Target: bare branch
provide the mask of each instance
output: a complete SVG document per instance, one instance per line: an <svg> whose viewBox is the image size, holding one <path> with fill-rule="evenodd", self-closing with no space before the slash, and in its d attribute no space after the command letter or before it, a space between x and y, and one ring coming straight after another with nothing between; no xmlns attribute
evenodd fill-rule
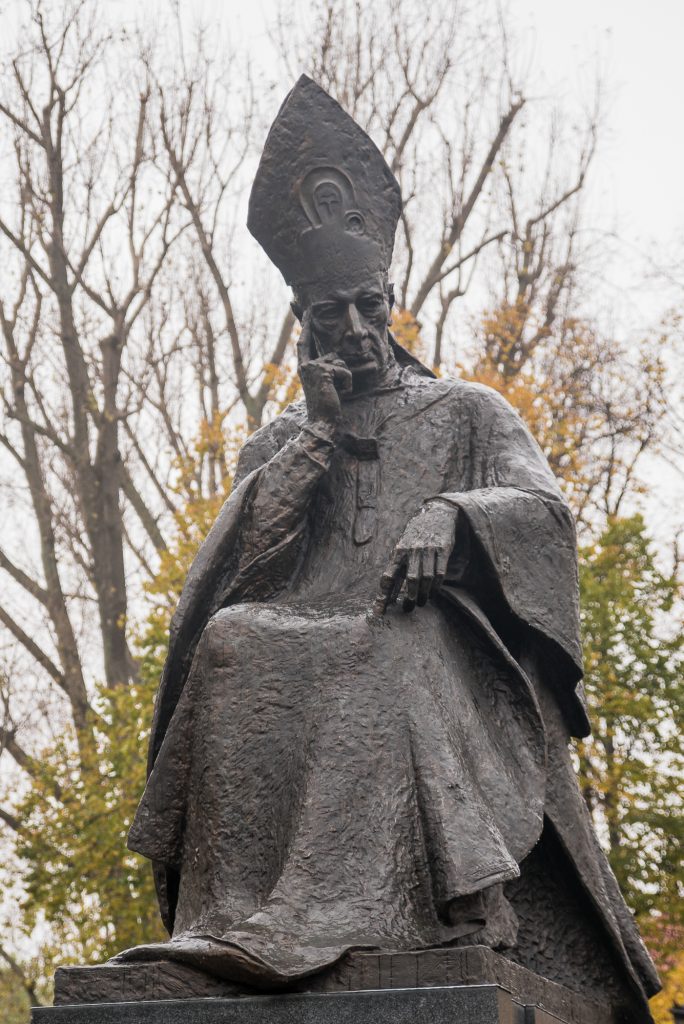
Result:
<svg viewBox="0 0 684 1024"><path fill-rule="evenodd" d="M31 1006L38 1006L42 1005L37 996L35 985L25 973L18 961L0 943L0 959L4 960L13 974L17 977L28 996L29 1000ZM5 820L7 824L10 824L9 815L0 808L0 819ZM19 831L18 822L14 819L15 824L10 825L15 831Z"/></svg>
<svg viewBox="0 0 684 1024"><path fill-rule="evenodd" d="M0 727L0 751L5 750L13 758L17 765L31 775L36 775L38 771L38 766L36 761L17 743L14 731Z"/></svg>
<svg viewBox="0 0 684 1024"><path fill-rule="evenodd" d="M123 493L130 502L147 534L157 551L165 550L167 546L157 522L136 487L126 467L122 465L122 485Z"/></svg>
<svg viewBox="0 0 684 1024"><path fill-rule="evenodd" d="M0 548L0 567L6 571L18 583L39 602L44 605L48 605L48 593L45 588L12 562L3 550Z"/></svg>
<svg viewBox="0 0 684 1024"><path fill-rule="evenodd" d="M23 827L17 817L4 809L0 806L0 821L3 822L16 833L20 834L23 830Z"/></svg>
<svg viewBox="0 0 684 1024"><path fill-rule="evenodd" d="M479 172L464 203L459 209L449 228L437 254L428 269L411 305L411 314L417 318L428 296L437 283L444 264L462 233L482 192L486 181L515 119L524 106L525 100L521 97L513 102L500 121L498 130L481 165Z"/></svg>
<svg viewBox="0 0 684 1024"><path fill-rule="evenodd" d="M64 675L53 661L21 627L4 608L0 605L0 621L6 627L33 658L51 677L61 689L68 693L68 687Z"/></svg>

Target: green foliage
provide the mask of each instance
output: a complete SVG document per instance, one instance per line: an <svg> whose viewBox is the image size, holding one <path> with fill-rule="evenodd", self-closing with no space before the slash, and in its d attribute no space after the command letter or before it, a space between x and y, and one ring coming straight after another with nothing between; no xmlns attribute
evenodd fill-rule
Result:
<svg viewBox="0 0 684 1024"><path fill-rule="evenodd" d="M663 990L650 1001L650 1009L656 1024L673 1024L672 1007L684 1005L684 953L681 940L684 939L684 929L681 929L678 936L679 945L677 951L670 958L670 964L658 964L663 982Z"/></svg>
<svg viewBox="0 0 684 1024"><path fill-rule="evenodd" d="M51 924L55 948L42 950L45 956L60 961L95 962L133 944L163 936L155 901L151 871L144 859L126 850L126 835L145 782L146 745L150 727L155 683L150 676L128 688L99 691L95 703L92 737L82 744L80 754L66 738L46 753L37 777L18 811L26 826L16 849L26 866L24 913L25 927L32 928L42 917Z"/></svg>
<svg viewBox="0 0 684 1024"><path fill-rule="evenodd" d="M27 824L16 849L26 868L23 924L29 932L42 918L50 923L55 944L43 947L42 954L51 967L70 962L99 962L124 948L164 938L149 862L126 849L126 836L145 784L147 749L155 696L167 651L169 624L192 559L214 520L230 488L235 457L244 435L238 430L226 440L220 424L203 424L195 447L178 469L175 491L182 501L174 518L173 541L160 555L159 571L147 585L149 612L134 642L139 655L136 684L115 689L98 687L87 732L80 736L78 746L69 733L44 753L40 769L16 814ZM210 461L215 470L210 479L205 470Z"/></svg>
<svg viewBox="0 0 684 1024"><path fill-rule="evenodd" d="M29 1019L30 1007L29 999L25 989L12 971L0 969L0 1007L2 1011L2 1017L4 1024L24 1024Z"/></svg>
<svg viewBox="0 0 684 1024"><path fill-rule="evenodd" d="M673 914L681 913L684 878L681 857L684 823L681 813L681 729L684 658L684 636L672 610L678 594L677 580L658 570L641 515L611 520L597 542L581 550L581 600L587 695L591 707L593 736L579 745L582 787L600 833L606 838L611 863L629 905L642 918L655 912L674 924Z"/></svg>

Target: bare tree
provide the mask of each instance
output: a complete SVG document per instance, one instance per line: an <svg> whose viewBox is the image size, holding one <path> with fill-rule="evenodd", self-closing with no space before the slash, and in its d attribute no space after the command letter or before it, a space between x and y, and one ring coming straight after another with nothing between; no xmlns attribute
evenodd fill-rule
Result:
<svg viewBox="0 0 684 1024"><path fill-rule="evenodd" d="M562 366L548 340L565 332L566 368L581 393L596 365L573 360L573 286L584 255L578 245L582 196L593 153L597 117L591 112L575 135L543 120L544 104L526 98L498 12L471 1L442 0L422 11L407 0L311 0L283 11L272 37L282 60L281 79L265 90L246 60L221 48L205 29L190 39L170 13L155 42L107 28L110 9L94 0L73 0L61 6L26 0L27 28L8 59L0 95L0 165L1 351L0 486L13 500L13 512L0 548L0 636L18 651L21 664L0 680L0 755L30 777L50 740L55 716L85 757L94 758L92 693L98 680L115 690L135 679L134 629L142 583L153 575L179 509L199 495L220 501L232 468L221 435L261 423L274 409L280 379L291 369L294 320L283 289L245 228L246 199L266 129L285 85L307 71L369 130L401 183L405 203L393 269L399 305L421 324L434 366L454 364L453 311L466 293L495 280L491 305L516 313L504 339L494 329L478 339L491 361L519 371L534 361ZM593 387L616 436L630 429L608 376ZM605 501L614 509L633 478L634 465L615 459ZM0 809L0 823L13 833L24 826L10 803ZM649 430L657 430L656 392ZM532 138L533 159L523 159Z"/></svg>
<svg viewBox="0 0 684 1024"><path fill-rule="evenodd" d="M111 687L128 681L136 670L127 641L127 599L122 491L128 494L153 542L159 540L120 457L120 394L124 353L154 290L155 281L181 229L174 222L175 187L155 173L148 107L150 90L143 78L121 103L94 112L88 108L87 90L107 85L110 38L98 30L95 8L84 2L72 4L57 23L38 5L32 9L30 44L11 61L0 109L5 139L13 143L12 202L4 202L0 221L6 277L0 301L0 316L6 368L2 444L24 481L41 557L33 572L0 550L0 567L29 603L39 607L48 629L23 628L23 616L4 604L0 608L0 621L68 701L77 731L85 730L89 701L83 661L65 581L73 573L96 600L104 677ZM128 119L123 137L118 121L124 112Z"/></svg>

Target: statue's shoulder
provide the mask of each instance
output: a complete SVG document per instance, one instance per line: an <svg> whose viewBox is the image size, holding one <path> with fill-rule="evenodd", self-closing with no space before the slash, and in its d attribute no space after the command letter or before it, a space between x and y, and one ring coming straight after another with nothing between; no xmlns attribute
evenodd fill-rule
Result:
<svg viewBox="0 0 684 1024"><path fill-rule="evenodd" d="M404 376L404 382L412 400L431 407L435 402L443 401L448 407L456 408L459 412L475 416L498 415L518 417L516 411L502 395L490 386L460 378L446 376L434 378L410 369Z"/></svg>
<svg viewBox="0 0 684 1024"><path fill-rule="evenodd" d="M278 416L258 429L248 437L240 451L233 486L237 487L240 482L255 469L267 462L277 454L291 438L299 434L306 421L306 407L304 399L291 404Z"/></svg>

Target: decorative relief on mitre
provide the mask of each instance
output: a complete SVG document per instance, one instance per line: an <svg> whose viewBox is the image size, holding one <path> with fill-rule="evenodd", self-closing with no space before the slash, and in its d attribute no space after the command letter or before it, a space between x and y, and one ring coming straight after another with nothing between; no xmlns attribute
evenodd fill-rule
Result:
<svg viewBox="0 0 684 1024"><path fill-rule="evenodd" d="M321 167L314 169L307 174L299 189L301 203L310 225L309 230L332 224L354 235L365 235L365 221L361 212L356 208L353 184L346 174L334 167Z"/></svg>
<svg viewBox="0 0 684 1024"><path fill-rule="evenodd" d="M286 279L293 287L349 274L386 272L389 268L397 223L401 212L401 197L398 183L375 144L334 99L307 77L302 76L285 100L269 132L250 196L248 227Z"/></svg>

